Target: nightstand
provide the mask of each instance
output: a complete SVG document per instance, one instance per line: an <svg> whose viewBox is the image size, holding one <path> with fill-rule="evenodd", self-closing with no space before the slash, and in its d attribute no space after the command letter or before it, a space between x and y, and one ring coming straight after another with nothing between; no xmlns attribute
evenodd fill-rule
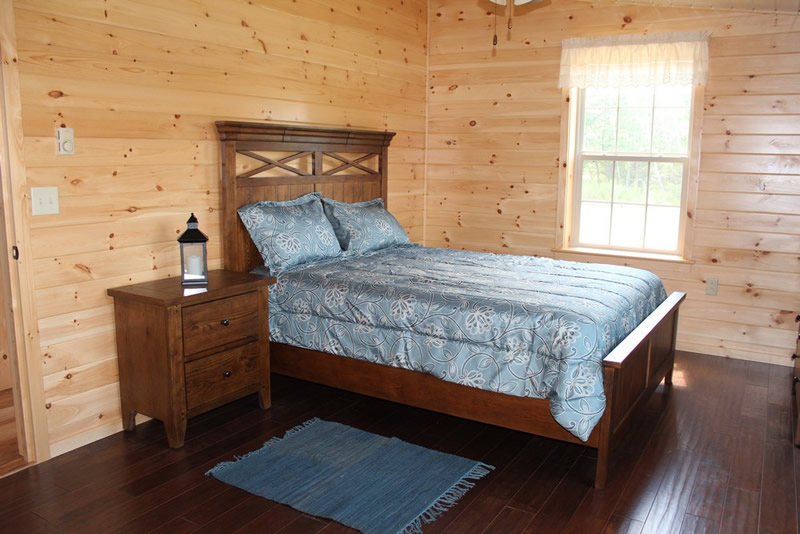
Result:
<svg viewBox="0 0 800 534"><path fill-rule="evenodd" d="M268 285L275 282L276 278L220 270L210 272L208 286L184 287L178 277L109 289L108 294L114 298L119 376L123 426L127 431L135 428L135 415L139 413L161 420L164 424L170 448L183 446L187 419L256 391L263 410L270 407L270 377L268 315Z"/></svg>

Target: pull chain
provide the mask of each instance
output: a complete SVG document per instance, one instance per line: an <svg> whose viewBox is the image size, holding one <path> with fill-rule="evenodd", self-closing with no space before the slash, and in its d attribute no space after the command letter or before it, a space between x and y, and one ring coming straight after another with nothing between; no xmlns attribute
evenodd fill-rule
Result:
<svg viewBox="0 0 800 534"><path fill-rule="evenodd" d="M494 29L493 42L493 46L497 46L498 41L497 32L497 3L494 3Z"/></svg>

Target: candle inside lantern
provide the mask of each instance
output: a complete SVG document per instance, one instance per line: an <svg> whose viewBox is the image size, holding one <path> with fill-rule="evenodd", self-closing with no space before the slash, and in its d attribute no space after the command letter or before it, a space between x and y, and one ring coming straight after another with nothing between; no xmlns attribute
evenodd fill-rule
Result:
<svg viewBox="0 0 800 534"><path fill-rule="evenodd" d="M187 274L194 275L198 275L198 276L203 274L203 266L202 257L197 255L193 255L188 257L187 262Z"/></svg>

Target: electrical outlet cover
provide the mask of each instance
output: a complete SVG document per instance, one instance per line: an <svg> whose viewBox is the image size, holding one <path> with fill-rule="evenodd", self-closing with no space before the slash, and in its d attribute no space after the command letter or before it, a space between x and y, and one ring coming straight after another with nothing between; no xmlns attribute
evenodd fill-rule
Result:
<svg viewBox="0 0 800 534"><path fill-rule="evenodd" d="M706 294L712 296L716 296L718 293L718 279L706 279Z"/></svg>

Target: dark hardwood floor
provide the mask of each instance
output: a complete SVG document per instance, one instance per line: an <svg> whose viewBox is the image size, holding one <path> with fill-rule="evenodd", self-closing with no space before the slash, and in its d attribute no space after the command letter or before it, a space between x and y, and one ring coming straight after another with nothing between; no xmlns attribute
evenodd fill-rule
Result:
<svg viewBox="0 0 800 534"><path fill-rule="evenodd" d="M281 377L274 377L273 409L261 412L254 395L191 420L183 449L168 450L162 424L151 420L130 433L119 433L0 480L0 529L4 532L107 532L224 533L228 532L333 533L354 532L327 520L311 517L231 487L203 474L216 464L257 448L266 440L315 416L491 463L497 467L444 516L424 530L428 533L537 533L560 532L592 533L797 532L800 453L792 444L791 372L789 368L689 354L678 354L672 389L658 388L636 420L636 426L615 454L607 487L601 492L591 488L595 459L589 449L376 400Z"/></svg>

